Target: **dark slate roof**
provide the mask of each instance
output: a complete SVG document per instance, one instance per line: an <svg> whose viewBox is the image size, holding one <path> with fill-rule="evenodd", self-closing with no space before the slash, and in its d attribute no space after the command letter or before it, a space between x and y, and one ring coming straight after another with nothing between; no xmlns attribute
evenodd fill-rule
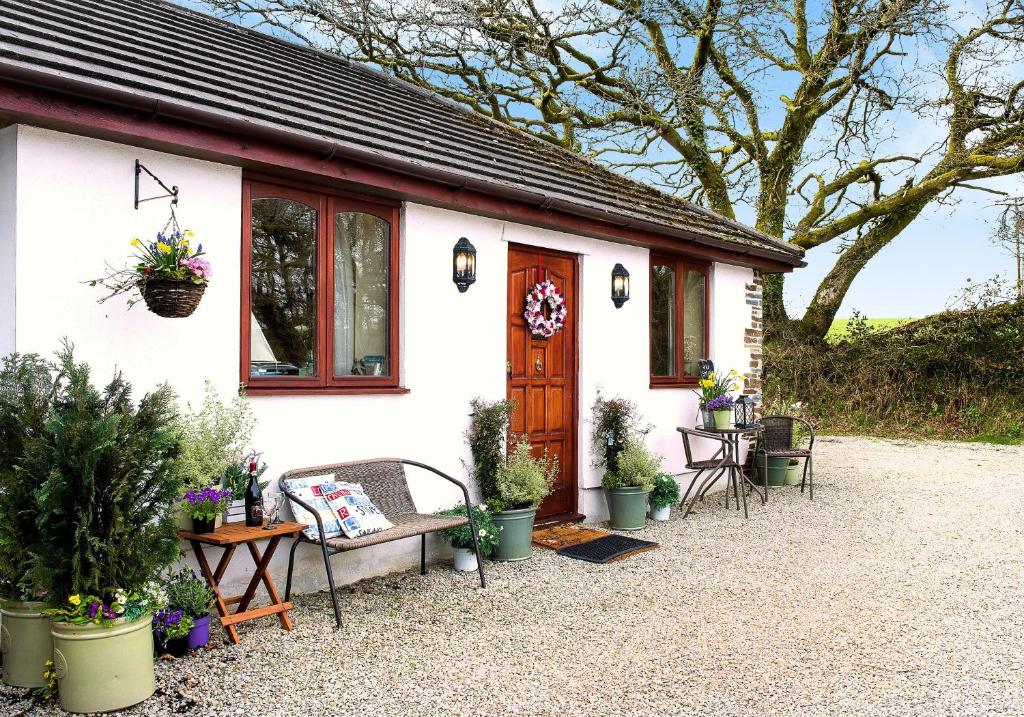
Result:
<svg viewBox="0 0 1024 717"><path fill-rule="evenodd" d="M425 90L360 65L159 0L0 0L0 76L16 77L29 68L37 84L74 85L81 91L100 98L119 92L161 101L161 106L184 108L255 131L283 131L296 140L318 140L335 146L340 154L419 176L443 177L451 184L463 183L478 191L504 196L518 195L533 203L623 226L629 225L800 266L801 250L612 171L548 143L480 115Z"/></svg>

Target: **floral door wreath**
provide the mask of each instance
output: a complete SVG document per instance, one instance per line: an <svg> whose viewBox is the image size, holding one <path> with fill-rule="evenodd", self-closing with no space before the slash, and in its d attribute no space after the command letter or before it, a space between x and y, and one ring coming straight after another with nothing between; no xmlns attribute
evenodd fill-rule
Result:
<svg viewBox="0 0 1024 717"><path fill-rule="evenodd" d="M533 335L547 338L555 335L563 328L567 315L564 296L553 282L548 279L535 285L527 294L524 315L525 320ZM545 302L548 308L548 315L545 319L544 310Z"/></svg>

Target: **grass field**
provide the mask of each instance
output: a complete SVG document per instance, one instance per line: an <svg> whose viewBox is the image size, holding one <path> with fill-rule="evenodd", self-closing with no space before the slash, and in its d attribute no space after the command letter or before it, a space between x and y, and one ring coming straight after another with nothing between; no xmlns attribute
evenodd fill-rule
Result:
<svg viewBox="0 0 1024 717"><path fill-rule="evenodd" d="M869 327L877 331L880 331L893 328L909 322L913 320L912 318L869 318L864 321ZM835 319L832 324L825 339L831 343L835 343L846 335L847 329L850 319Z"/></svg>

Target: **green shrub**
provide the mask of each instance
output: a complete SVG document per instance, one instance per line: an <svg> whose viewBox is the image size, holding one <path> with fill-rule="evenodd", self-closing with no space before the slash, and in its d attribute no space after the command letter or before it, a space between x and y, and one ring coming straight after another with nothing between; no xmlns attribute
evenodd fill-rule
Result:
<svg viewBox="0 0 1024 717"><path fill-rule="evenodd" d="M58 373L52 413L41 436L31 438L25 469L46 476L38 492L40 510L36 523L39 541L31 579L47 587L51 599L59 605L75 594L109 597L119 590L139 590L177 558L178 544L171 508L182 489L175 466L180 444L176 421L175 396L165 384L134 404L130 385L117 373L101 392L91 385L89 367L74 362L71 348L67 346L58 355Z"/></svg>
<svg viewBox="0 0 1024 717"><path fill-rule="evenodd" d="M542 458L535 458L532 454L530 445L525 438L515 445L512 452L499 466L496 480L497 498L491 501L491 507L497 511L530 508L536 508L551 491L554 480L558 473L558 458L549 458L546 448Z"/></svg>
<svg viewBox="0 0 1024 717"><path fill-rule="evenodd" d="M490 513L485 506L472 506L472 512L477 534L477 539L481 556L486 557L492 555L499 542L499 534ZM473 537L469 523L461 526L440 531L440 536L454 548L474 550ZM467 513L465 504L460 504L450 509L439 511L438 515L450 517L465 517Z"/></svg>
<svg viewBox="0 0 1024 717"><path fill-rule="evenodd" d="M497 482L498 473L505 460L509 425L516 406L515 402L511 400L488 402L478 397L471 401L471 420L466 435L473 461L471 472L485 500L494 500L500 497Z"/></svg>
<svg viewBox="0 0 1024 717"><path fill-rule="evenodd" d="M646 491L652 490L655 478L661 471L661 461L660 457L648 451L641 438L631 435L626 441L624 449L618 456L618 469L613 472L606 472L602 481L605 488L610 489L629 487L639 487Z"/></svg>
<svg viewBox="0 0 1024 717"><path fill-rule="evenodd" d="M20 355L13 354L4 358L0 370L0 597L12 599L30 599L43 597L38 586L29 579L34 553L38 548L38 534L36 528L38 517L37 492L48 474L41 470L26 470L25 459L30 446L41 437L51 416L55 386L52 365L35 354Z"/></svg>
<svg viewBox="0 0 1024 717"><path fill-rule="evenodd" d="M670 475L664 474L660 474L655 477L653 487L648 498L651 509L658 509L673 505L679 501L679 486L675 479Z"/></svg>
<svg viewBox="0 0 1024 717"><path fill-rule="evenodd" d="M241 463L249 444L256 417L243 397L237 396L228 403L223 403L213 385L206 382L202 408L197 411L191 410L177 419L178 427L182 440L180 453L177 460L177 469L182 478L185 488L197 489L221 483L228 469Z"/></svg>
<svg viewBox="0 0 1024 717"><path fill-rule="evenodd" d="M945 312L885 330L854 331L836 345L782 340L765 345L765 399L769 405L803 404L800 412L815 423L819 431L899 437L912 436L1004 442L1019 442L1019 423L1024 411L1024 393L1019 388L1024 382L1024 300L979 308Z"/></svg>
<svg viewBox="0 0 1024 717"><path fill-rule="evenodd" d="M171 575L166 584L167 603L169 608L182 610L186 616L195 619L208 615L214 603L215 597L213 592L207 585L205 581L197 577L191 569L183 568L179 571Z"/></svg>
<svg viewBox="0 0 1024 717"><path fill-rule="evenodd" d="M593 460L592 465L596 468L603 468L611 470L614 466L609 465L609 454L616 455L618 450L609 451L609 438L620 451L628 436L647 432L648 427L641 425L641 419L634 401L620 397L605 398L599 391L591 409L593 430L591 450Z"/></svg>

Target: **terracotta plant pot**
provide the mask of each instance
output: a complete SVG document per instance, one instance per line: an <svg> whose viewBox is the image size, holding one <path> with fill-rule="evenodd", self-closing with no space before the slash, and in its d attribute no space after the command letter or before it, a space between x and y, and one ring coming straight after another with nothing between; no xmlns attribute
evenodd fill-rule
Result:
<svg viewBox="0 0 1024 717"><path fill-rule="evenodd" d="M42 612L48 605L42 602L30 602L3 600L0 604L0 650L3 660L2 680L5 684L17 687L34 688L45 686L43 675L46 661L52 659L53 653L52 639L50 633L50 617Z"/></svg>
<svg viewBox="0 0 1024 717"><path fill-rule="evenodd" d="M155 689L154 660L154 644L150 613L134 621L118 621L110 626L91 624L79 625L63 622L51 622L54 651L54 664L58 678L60 706L67 711L77 713L105 712L123 709L143 701L152 695Z"/></svg>

